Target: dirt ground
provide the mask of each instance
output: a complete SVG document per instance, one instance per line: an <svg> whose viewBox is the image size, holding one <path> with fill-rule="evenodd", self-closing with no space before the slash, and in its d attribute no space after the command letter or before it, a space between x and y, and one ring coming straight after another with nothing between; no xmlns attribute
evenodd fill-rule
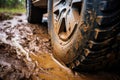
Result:
<svg viewBox="0 0 120 80"><path fill-rule="evenodd" d="M71 70L65 66L61 64L53 57L52 52L52 48L50 42L50 37L48 34L47 30L47 26L46 22L43 22L43 24L38 24L40 25L35 24L31 24L27 23L26 16L24 15L15 15L13 19L9 20L7 20L1 19L0 26L0 80L120 80L119 76L120 74L116 72L102 72L102 71L95 73L84 73L78 72L80 73Z"/></svg>

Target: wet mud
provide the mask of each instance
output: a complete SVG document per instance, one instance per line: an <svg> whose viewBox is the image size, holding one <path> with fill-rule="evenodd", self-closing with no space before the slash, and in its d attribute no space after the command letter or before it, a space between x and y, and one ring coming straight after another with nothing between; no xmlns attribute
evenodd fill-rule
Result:
<svg viewBox="0 0 120 80"><path fill-rule="evenodd" d="M71 70L57 61L52 54L52 48L50 42L50 37L48 34L47 29L47 25L46 23L40 24L29 24L26 19L26 16L24 15L16 15L18 16L14 16L14 18L10 20L4 20L0 22L0 80L120 80L119 75L119 73L100 72L94 73L80 73Z"/></svg>

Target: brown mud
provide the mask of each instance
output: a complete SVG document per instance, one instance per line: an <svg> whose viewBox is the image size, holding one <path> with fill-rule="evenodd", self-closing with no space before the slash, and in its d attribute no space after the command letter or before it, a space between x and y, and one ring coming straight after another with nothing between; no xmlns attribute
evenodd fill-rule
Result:
<svg viewBox="0 0 120 80"><path fill-rule="evenodd" d="M47 29L47 25L43 23L43 24L36 25L38 24L31 24L27 23L26 16L24 15L16 15L18 16L14 16L14 18L10 20L2 20L0 23L0 80L120 80L119 75L118 73L100 72L88 74L89 73L82 73L74 72L65 66L61 64L56 60L52 54L52 48L50 42L50 37L48 34Z"/></svg>

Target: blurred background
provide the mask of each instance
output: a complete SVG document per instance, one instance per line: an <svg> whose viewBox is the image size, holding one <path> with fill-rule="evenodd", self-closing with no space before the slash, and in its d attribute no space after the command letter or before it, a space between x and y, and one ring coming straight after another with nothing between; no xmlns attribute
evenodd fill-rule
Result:
<svg viewBox="0 0 120 80"><path fill-rule="evenodd" d="M5 13L3 12L12 13L25 13L25 0L0 0L0 12Z"/></svg>

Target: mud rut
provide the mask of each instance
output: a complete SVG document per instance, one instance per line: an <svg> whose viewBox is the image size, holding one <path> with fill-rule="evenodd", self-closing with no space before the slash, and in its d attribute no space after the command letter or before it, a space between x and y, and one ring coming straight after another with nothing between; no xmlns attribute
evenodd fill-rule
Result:
<svg viewBox="0 0 120 80"><path fill-rule="evenodd" d="M47 32L47 27L46 23L45 23L38 25L37 24L35 25L27 23L25 14L20 16L15 16L13 19L9 20L1 21L0 24L0 80L120 80L119 75L119 73L102 72L92 73L80 73L74 72L68 68L60 64L52 55L52 50L50 42L50 37Z"/></svg>

